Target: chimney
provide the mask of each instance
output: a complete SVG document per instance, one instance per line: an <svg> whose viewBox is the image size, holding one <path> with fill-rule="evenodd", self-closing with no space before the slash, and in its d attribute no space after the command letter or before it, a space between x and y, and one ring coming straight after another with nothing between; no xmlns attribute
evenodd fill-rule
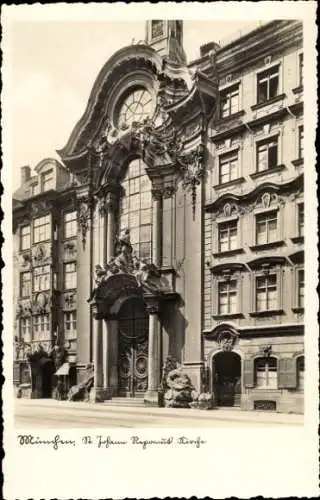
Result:
<svg viewBox="0 0 320 500"><path fill-rule="evenodd" d="M23 186L26 182L30 180L31 176L31 170L30 166L22 166L21 169L21 186Z"/></svg>

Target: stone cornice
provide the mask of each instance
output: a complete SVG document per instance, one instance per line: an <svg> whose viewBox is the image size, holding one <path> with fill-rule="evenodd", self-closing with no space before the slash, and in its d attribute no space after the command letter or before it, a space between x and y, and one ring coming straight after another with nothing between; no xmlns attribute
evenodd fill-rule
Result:
<svg viewBox="0 0 320 500"><path fill-rule="evenodd" d="M210 212L216 210L228 201L232 201L236 203L245 203L257 197L261 193L268 190L273 192L278 193L299 189L303 190L303 177L304 179L303 173L295 178L285 182L281 183L265 182L257 186L252 190L246 193L241 194L237 194L232 192L228 192L217 198L216 200L208 202L205 206L205 210Z"/></svg>
<svg viewBox="0 0 320 500"><path fill-rule="evenodd" d="M303 34L303 25L301 21L291 20L278 20L264 24L260 27L250 32L246 35L219 49L216 56L216 61L218 73L220 78L231 72L232 73L240 72L248 67L258 65L260 67L264 57L279 53L283 53L287 48L292 47L296 48L299 41L302 46ZM278 44L274 42L278 40Z"/></svg>

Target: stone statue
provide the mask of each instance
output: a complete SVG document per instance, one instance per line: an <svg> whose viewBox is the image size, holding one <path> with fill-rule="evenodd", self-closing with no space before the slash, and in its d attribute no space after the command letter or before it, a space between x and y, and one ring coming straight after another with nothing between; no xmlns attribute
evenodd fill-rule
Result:
<svg viewBox="0 0 320 500"><path fill-rule="evenodd" d="M95 270L94 279L95 285L89 298L87 301L89 303L93 300L96 294L98 288L104 279L105 279L107 272L101 265L97 265L95 266Z"/></svg>
<svg viewBox="0 0 320 500"><path fill-rule="evenodd" d="M178 367L172 370L168 373L167 380L167 385L169 389L164 396L164 401L165 407L180 408L189 408L191 403L193 399L194 388L188 375L183 372L181 367L178 363Z"/></svg>

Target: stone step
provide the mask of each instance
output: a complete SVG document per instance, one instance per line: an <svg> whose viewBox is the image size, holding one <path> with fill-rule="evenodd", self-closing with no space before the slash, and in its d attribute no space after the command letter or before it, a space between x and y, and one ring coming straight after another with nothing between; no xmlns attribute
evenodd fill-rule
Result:
<svg viewBox="0 0 320 500"><path fill-rule="evenodd" d="M104 404L110 406L121 406L138 407L145 406L144 404L144 400L143 398L125 397L113 397L112 399L108 400L105 401Z"/></svg>

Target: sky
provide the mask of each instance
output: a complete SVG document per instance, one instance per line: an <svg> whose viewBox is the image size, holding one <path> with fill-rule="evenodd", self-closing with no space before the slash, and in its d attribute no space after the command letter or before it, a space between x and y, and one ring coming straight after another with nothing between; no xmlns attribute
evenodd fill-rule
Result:
<svg viewBox="0 0 320 500"><path fill-rule="evenodd" d="M52 21L48 22L15 22L12 27L11 42L11 103L13 167L13 190L20 185L19 168L25 164L33 168L45 157L58 157L56 151L65 145L75 125L84 112L92 87L101 68L114 52L122 47L144 39L145 31L145 21L106 21L102 22L84 21ZM212 40L217 42L235 34L240 30L248 28L254 21L243 20L230 22L222 21L184 21L184 48L189 62L199 56L199 46Z"/></svg>

